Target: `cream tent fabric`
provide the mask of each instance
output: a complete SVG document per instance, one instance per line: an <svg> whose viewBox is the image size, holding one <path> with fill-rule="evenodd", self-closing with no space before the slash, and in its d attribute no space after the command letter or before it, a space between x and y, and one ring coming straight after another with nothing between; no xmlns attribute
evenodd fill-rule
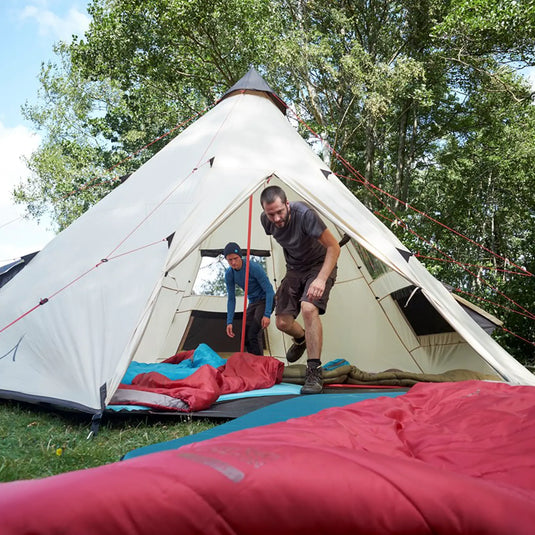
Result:
<svg viewBox="0 0 535 535"><path fill-rule="evenodd" d="M343 247L339 263L339 274L324 322L324 361L343 357L362 370L373 372L394 368L413 372L436 373L461 368L496 374L514 384L535 384L535 378L480 328L452 296L354 196L311 149L274 102L265 82L252 71L218 104L179 135L121 185L50 242L26 268L0 290L0 396L48 402L91 412L101 411L115 391L130 361L160 361L177 352L191 323L191 311L225 311L225 297L196 296L191 292L201 261L201 250L222 249L227 241L236 241L245 248L251 211L251 249L268 251L267 272L276 287L284 274L282 251L263 231L260 224L260 192L267 184L280 183L291 200L304 200L316 208L336 236L349 235L352 240ZM414 287L452 327L447 332L418 335L405 317L402 305L391 297L395 291ZM282 358L291 340L277 332L273 321L267 333L271 353ZM380 274L373 271L372 265L381 266Z"/></svg>

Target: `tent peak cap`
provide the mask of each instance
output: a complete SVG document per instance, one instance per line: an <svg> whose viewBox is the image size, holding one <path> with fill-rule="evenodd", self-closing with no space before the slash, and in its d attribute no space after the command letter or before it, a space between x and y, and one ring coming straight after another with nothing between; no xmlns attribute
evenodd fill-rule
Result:
<svg viewBox="0 0 535 535"><path fill-rule="evenodd" d="M265 93L284 114L286 113L286 105L267 83L254 67L251 67L248 72L229 89L224 93L220 99L220 101L237 93L242 93L246 91L252 91Z"/></svg>

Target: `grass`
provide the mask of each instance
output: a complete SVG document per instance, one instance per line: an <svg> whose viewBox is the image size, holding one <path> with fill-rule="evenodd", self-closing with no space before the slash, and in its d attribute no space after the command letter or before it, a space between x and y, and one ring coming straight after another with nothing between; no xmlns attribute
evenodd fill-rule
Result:
<svg viewBox="0 0 535 535"><path fill-rule="evenodd" d="M163 417L131 415L105 415L98 434L89 438L91 420L90 416L80 414L57 412L17 402L0 400L0 482L40 478L66 472L99 466L119 461L124 454L136 448L193 434L214 427L215 422L204 419L193 419L187 415Z"/></svg>

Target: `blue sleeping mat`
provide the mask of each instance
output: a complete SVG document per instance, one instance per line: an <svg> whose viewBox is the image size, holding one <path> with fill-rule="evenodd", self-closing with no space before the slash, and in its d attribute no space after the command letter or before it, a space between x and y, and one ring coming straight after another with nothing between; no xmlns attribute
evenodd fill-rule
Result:
<svg viewBox="0 0 535 535"><path fill-rule="evenodd" d="M314 414L324 409L343 406L369 399L381 397L395 397L405 393L405 391L383 391L379 392L367 392L324 394L298 396L266 406L225 423L199 433L135 449L124 455L123 460L161 451L175 449L190 443L202 441L233 432L254 427L262 426L295 418Z"/></svg>

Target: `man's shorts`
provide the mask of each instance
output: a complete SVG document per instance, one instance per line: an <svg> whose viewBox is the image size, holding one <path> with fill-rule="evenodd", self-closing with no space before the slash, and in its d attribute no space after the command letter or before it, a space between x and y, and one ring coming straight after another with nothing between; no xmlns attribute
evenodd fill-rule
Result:
<svg viewBox="0 0 535 535"><path fill-rule="evenodd" d="M330 292L335 282L338 268L334 268L326 282L323 296L318 300L311 300L307 298L307 292L310 285L317 276L321 269L321 266L317 266L306 271L288 270L276 293L275 300L276 304L275 309L275 315L290 315L296 318L300 313L302 301L310 302L318 308L320 316L325 313Z"/></svg>

